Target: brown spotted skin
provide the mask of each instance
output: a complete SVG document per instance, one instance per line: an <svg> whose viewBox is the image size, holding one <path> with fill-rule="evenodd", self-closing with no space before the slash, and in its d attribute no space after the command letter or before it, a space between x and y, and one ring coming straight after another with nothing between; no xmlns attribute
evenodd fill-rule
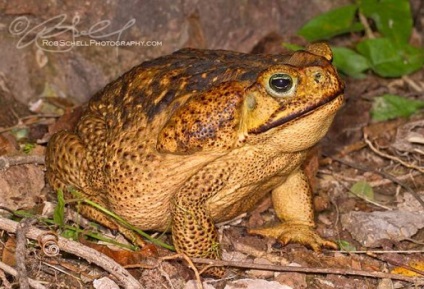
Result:
<svg viewBox="0 0 424 289"><path fill-rule="evenodd" d="M108 85L94 96L74 132L60 132L54 135L49 143L46 157L48 181L54 189L77 189L84 197L94 201L114 212L141 229L155 231L172 231L173 241L178 252L183 252L190 256L220 258L221 251L214 224L234 217L249 210L268 193L272 192L276 214L284 222L271 228L257 229L250 232L276 238L284 243L296 241L318 250L323 246L335 247L334 243L321 239L315 232L310 188L300 166L309 150L324 136L343 101L343 84L331 63L332 53L326 44L312 44L305 50L286 55L252 55L233 52L186 49L139 65ZM85 215L109 227L119 230L132 240L141 243L134 235L91 207L81 205L79 209Z"/></svg>

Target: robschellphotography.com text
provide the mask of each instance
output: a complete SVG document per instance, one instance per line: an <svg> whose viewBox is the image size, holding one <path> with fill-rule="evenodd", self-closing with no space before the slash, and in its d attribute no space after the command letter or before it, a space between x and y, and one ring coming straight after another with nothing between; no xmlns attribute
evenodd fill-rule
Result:
<svg viewBox="0 0 424 289"><path fill-rule="evenodd" d="M147 47L158 47L163 45L162 41L154 40L148 40L138 41L134 40L128 41L121 40L123 33L135 25L136 20L131 18L118 29L111 29L111 20L102 20L97 22L85 29L79 29L80 18L78 15L74 16L69 20L67 14L61 14L48 19L43 22L32 25L30 18L22 16L16 18L9 24L9 33L18 38L16 48L21 49L33 45L45 52L67 52L76 47L87 47L91 46L104 47L128 47L132 46ZM88 37L89 39L83 39L80 37ZM111 38L115 40L102 40Z"/></svg>
<svg viewBox="0 0 424 289"><path fill-rule="evenodd" d="M107 40L103 41L91 40L87 41L81 40L74 41L66 40L42 40L42 46L47 47L78 47L99 46L104 47L108 46L111 47L134 46L150 46L148 47L162 46L162 41L111 41Z"/></svg>

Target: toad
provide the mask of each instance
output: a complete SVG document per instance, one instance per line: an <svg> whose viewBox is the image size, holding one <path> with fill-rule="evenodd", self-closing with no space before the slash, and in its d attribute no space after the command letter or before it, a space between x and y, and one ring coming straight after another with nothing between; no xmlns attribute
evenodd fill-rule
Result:
<svg viewBox="0 0 424 289"><path fill-rule="evenodd" d="M84 197L112 211L140 229L151 231L170 231L176 250L193 257L220 258L221 254L215 223L228 220L250 210L271 191L274 209L281 223L265 228L251 229L249 232L279 239L282 243L299 242L318 250L322 247L336 248L335 244L320 237L314 230L315 225L311 189L301 166L308 152L326 133L343 102L344 85L331 63L332 53L327 43L310 44L306 49L285 55L257 55L218 50L182 49L170 55L145 62L124 74L93 96L75 131L62 131L55 134L49 142L46 155L47 179L53 188L66 190L65 198L70 198L69 187L78 190ZM133 239L134 234L93 207L83 203L78 207L82 214Z"/></svg>

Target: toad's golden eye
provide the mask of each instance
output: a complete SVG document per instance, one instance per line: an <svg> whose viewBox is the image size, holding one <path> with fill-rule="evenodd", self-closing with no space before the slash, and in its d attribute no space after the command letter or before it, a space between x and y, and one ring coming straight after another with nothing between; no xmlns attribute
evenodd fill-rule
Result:
<svg viewBox="0 0 424 289"><path fill-rule="evenodd" d="M283 97L291 95L294 90L294 89L296 82L290 75L282 73L276 73L278 74L273 74L269 79L267 87L268 92L272 95L276 97Z"/></svg>

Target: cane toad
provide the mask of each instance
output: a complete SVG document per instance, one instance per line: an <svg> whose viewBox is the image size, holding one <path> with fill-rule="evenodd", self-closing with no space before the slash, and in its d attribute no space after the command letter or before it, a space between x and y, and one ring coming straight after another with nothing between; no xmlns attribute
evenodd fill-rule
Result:
<svg viewBox="0 0 424 289"><path fill-rule="evenodd" d="M229 220L250 209L268 193L272 191L272 199L276 214L283 222L273 227L249 230L253 233L276 238L285 243L293 241L308 245L318 251L322 246L335 247L334 243L322 239L314 230L314 221L310 187L300 167L309 149L325 135L337 110L342 106L344 85L331 63L333 53L325 43L309 45L305 50L286 55L255 55L226 51L185 49L136 66L93 96L74 132L63 131L55 134L49 142L46 156L47 179L54 189L76 188L85 197L102 205L141 229L152 231L171 231L175 250L196 257L219 258L221 253L215 223ZM92 207L82 204L79 209L82 214L130 237L130 232Z"/></svg>

